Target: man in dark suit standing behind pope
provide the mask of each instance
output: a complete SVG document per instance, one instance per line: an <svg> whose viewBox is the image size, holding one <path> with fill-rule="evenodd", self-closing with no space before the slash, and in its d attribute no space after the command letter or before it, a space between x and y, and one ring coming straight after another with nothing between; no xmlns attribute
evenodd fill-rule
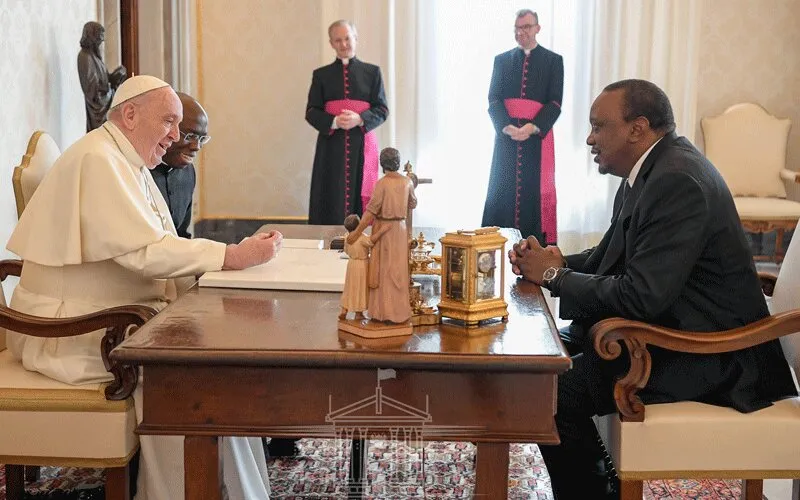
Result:
<svg viewBox="0 0 800 500"><path fill-rule="evenodd" d="M573 357L573 368L559 378L556 422L561 438L561 445L540 447L558 500L610 498L608 480L602 470L602 452L591 416L616 412L612 388L617 377L626 371L625 361L602 361L585 336L592 324L606 317L620 317L698 333L738 328L766 317L768 313L751 254L729 191L716 168L685 138L676 136L672 108L663 90L644 80L625 80L607 86L592 105L590 116L591 131L587 139L601 171L623 178L615 199L611 226L597 247L564 258L557 247L542 248L534 237L521 241L509 254L514 272L551 290L560 300L560 317L574 321L563 337ZM653 362L649 382L640 394L645 404L690 400L751 412L769 406L774 401L797 394L778 340L734 352L708 355L685 354L648 346Z"/></svg>

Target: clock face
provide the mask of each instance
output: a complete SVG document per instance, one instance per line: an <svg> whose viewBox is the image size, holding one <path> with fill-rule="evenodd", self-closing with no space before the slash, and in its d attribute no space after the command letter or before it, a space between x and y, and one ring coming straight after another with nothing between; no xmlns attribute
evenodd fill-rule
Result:
<svg viewBox="0 0 800 500"><path fill-rule="evenodd" d="M480 272L486 274L494 268L494 257L493 252L484 252L479 255L477 261L477 267Z"/></svg>

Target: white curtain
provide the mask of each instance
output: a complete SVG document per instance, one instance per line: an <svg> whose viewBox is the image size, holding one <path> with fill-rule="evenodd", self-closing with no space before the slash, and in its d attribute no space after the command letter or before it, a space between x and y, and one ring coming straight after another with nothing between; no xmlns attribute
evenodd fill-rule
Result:
<svg viewBox="0 0 800 500"><path fill-rule="evenodd" d="M695 118L700 4L697 0L436 0L324 0L322 29L335 19L348 17L358 25L360 58L382 66L390 108L390 121L379 129L380 145L397 147L405 159L412 161L419 176L433 178L433 185L422 185L417 191L419 202L415 217L416 225L468 229L480 226L495 134L487 113L487 94L494 56L515 46L513 30L516 10L529 7L538 13L541 27L538 43L564 56L565 82L562 114L554 128L556 151L556 180L558 200L559 245L568 253L596 244L609 224L612 197L620 179L599 175L585 143L590 105L605 85L624 78L641 78L653 81L665 90L673 103L679 133L693 139Z"/></svg>

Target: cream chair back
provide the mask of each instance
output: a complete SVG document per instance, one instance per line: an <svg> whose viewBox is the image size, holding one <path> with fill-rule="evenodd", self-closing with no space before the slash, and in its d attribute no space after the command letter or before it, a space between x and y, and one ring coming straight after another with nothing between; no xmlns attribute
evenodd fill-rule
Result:
<svg viewBox="0 0 800 500"><path fill-rule="evenodd" d="M39 184L61 153L58 146L50 135L42 131L35 131L30 139L26 151L19 166L14 169L12 182L15 195L18 217L21 217L23 210L32 197Z"/></svg>
<svg viewBox="0 0 800 500"><path fill-rule="evenodd" d="M787 143L791 120L775 118L759 105L751 103L741 103L728 108L720 116L703 118L701 122L705 144L705 155L721 173L733 196L777 197L786 198L786 188L780 176L786 164Z"/></svg>
<svg viewBox="0 0 800 500"><path fill-rule="evenodd" d="M778 276L771 301L771 313L775 314L793 309L800 309L800 235L796 231L790 243ZM781 337L783 349L789 363L794 369L796 375L800 375L800 332Z"/></svg>

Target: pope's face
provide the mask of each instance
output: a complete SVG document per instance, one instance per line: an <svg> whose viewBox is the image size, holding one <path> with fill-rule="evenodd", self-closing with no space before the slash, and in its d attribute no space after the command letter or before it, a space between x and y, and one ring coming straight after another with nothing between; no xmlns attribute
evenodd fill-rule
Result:
<svg viewBox="0 0 800 500"><path fill-rule="evenodd" d="M134 146L148 168L153 168L161 163L163 157L173 142L179 141L179 125L182 119L182 105L176 93L169 87L165 87L149 92L141 101L136 111L133 132L137 142Z"/></svg>
<svg viewBox="0 0 800 500"><path fill-rule="evenodd" d="M336 25L331 31L330 36L330 43L332 47L336 52L338 58L347 59L354 57L357 44L357 36L347 24Z"/></svg>

